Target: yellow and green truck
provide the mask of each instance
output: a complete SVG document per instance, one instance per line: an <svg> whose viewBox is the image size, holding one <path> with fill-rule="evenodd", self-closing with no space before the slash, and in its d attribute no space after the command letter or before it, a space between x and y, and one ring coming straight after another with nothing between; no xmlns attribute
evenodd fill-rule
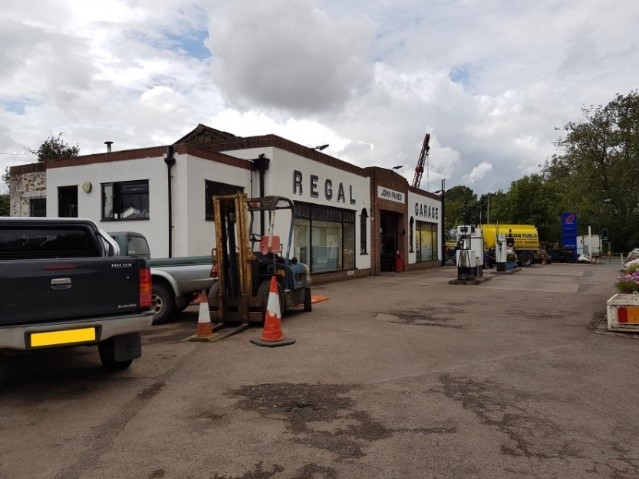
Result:
<svg viewBox="0 0 639 479"><path fill-rule="evenodd" d="M540 246L537 228L533 225L525 224L482 224L477 226L482 230L484 245L484 262L486 267L492 267L495 262L495 250L498 234L502 234L512 239L512 248L517 257L518 264L523 267L527 267L541 261L545 256ZM455 251L458 247L457 228L449 231L446 241L446 245L447 259L453 261L455 257Z"/></svg>
<svg viewBox="0 0 639 479"><path fill-rule="evenodd" d="M513 251L517 256L518 264L523 267L528 267L540 261L543 254L540 247L538 231L534 225L526 224L480 224L483 234L485 250L494 252L498 235L503 234L508 238L512 238L513 242ZM492 257L495 257L493 252Z"/></svg>

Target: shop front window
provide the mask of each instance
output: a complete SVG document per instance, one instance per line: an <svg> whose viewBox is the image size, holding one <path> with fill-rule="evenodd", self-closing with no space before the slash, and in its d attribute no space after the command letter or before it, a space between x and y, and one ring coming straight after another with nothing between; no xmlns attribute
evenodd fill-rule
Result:
<svg viewBox="0 0 639 479"><path fill-rule="evenodd" d="M310 248L310 220L296 218L294 225L294 237L295 241L294 256L302 263L310 266L310 258L309 254Z"/></svg>
<svg viewBox="0 0 639 479"><path fill-rule="evenodd" d="M300 262L309 265L312 273L317 273L342 270L355 268L355 248L356 240L355 215L354 211L340 209L302 203L295 203L294 239L295 244L294 253Z"/></svg>
<svg viewBox="0 0 639 479"><path fill-rule="evenodd" d="M342 231L341 224L322 221L313 221L311 231L312 250L311 265L311 272L318 272L333 271L341 268L341 255Z"/></svg>
<svg viewBox="0 0 639 479"><path fill-rule="evenodd" d="M418 221L416 223L416 258L417 262L424 262L437 260L437 254L438 250L437 243L437 225L435 224Z"/></svg>
<svg viewBox="0 0 639 479"><path fill-rule="evenodd" d="M409 227L409 252L414 252L414 218L412 217L410 218Z"/></svg>
<svg viewBox="0 0 639 479"><path fill-rule="evenodd" d="M353 248L355 244L355 225L346 223L343 226L343 240L342 242L344 246L343 249L343 269L354 269L355 265L355 252Z"/></svg>

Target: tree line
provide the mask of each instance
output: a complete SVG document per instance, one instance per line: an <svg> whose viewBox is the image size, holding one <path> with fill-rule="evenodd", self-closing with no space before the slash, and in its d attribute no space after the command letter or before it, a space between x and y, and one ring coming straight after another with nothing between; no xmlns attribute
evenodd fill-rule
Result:
<svg viewBox="0 0 639 479"><path fill-rule="evenodd" d="M561 244L561 218L563 212L575 212L578 218L579 234L586 234L589 225L595 235L607 229L611 250L615 252L623 252L639 246L639 94L636 90L624 95L618 94L605 106L582 107L583 120L568 123L558 130L563 132L563 136L555 142L556 153L542 165L539 173L524 177L512 182L509 189L478 196L467 186L455 186L445 191L445 228L449 229L461 224L499 223L504 224L533 224L537 227L541 241L550 245ZM28 150L37 156L38 161L57 160L79 155L79 147L67 144L60 135L50 135L37 150ZM0 195L0 216L9 214L9 195ZM3 180L8 183L8 169L4 171Z"/></svg>
<svg viewBox="0 0 639 479"><path fill-rule="evenodd" d="M550 245L561 245L562 212L575 212L578 219L578 235L587 234L587 227L591 226L593 234L607 233L610 249L614 252L626 252L639 246L639 93L635 90L626 95L617 94L613 100L604 106L582 107L583 121L570 122L559 129L564 135L555 142L556 153L542 165L539 173L527 176L512 182L508 190L485 194L478 196L467 186L455 186L445 191L445 227L449 229L461 224L499 223L506 224L533 224L537 227L541 241Z"/></svg>

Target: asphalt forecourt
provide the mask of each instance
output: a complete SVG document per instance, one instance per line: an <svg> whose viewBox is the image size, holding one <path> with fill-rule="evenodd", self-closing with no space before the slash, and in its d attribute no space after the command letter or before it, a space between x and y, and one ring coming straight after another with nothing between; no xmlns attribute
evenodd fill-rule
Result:
<svg viewBox="0 0 639 479"><path fill-rule="evenodd" d="M3 363L0 394L2 408L0 477L28 478L177 477L210 478L415 478L474 477L485 478L560 477L564 478L639 477L639 412L632 405L632 397L639 397L639 341L636 334L608 334L600 327L619 268L615 265L556 264L538 265L476 285L450 285L457 271L452 266L419 272L395 273L313 287L313 294L326 299L313 305L312 312L289 310L280 321L283 335L296 341L285 347L261 347L250 341L263 334L254 326L217 342L185 341L196 332L200 308L190 306L176 322L152 327L143 334L143 355L130 369L116 375L96 374L100 364L91 352L81 350L63 362L14 361L11 370ZM24 462L24 450L29 450L29 461Z"/></svg>

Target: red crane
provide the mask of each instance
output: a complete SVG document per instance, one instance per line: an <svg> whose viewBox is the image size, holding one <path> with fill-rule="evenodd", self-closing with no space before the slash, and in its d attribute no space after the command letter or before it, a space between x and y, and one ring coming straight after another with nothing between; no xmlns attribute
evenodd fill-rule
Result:
<svg viewBox="0 0 639 479"><path fill-rule="evenodd" d="M421 181L424 169L424 165L427 164L428 155L430 147L429 144L430 138L430 134L426 132L424 139L421 151L415 171L412 184L413 187L419 188Z"/></svg>

